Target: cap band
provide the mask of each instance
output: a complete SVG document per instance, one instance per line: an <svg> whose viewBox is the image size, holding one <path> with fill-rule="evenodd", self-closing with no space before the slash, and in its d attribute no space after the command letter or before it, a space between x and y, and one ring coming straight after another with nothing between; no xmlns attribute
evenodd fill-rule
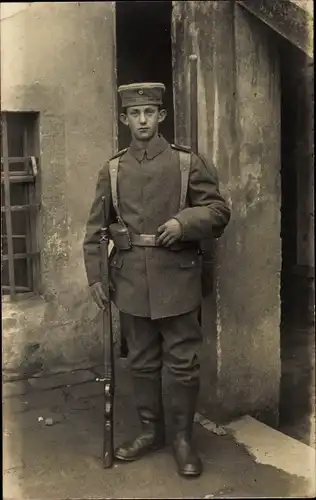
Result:
<svg viewBox="0 0 316 500"><path fill-rule="evenodd" d="M165 88L164 84L160 83L135 83L128 85L123 85L118 88L118 93L120 94L123 107L128 107L132 106L153 104L154 105L160 105L163 103L163 99L162 99Z"/></svg>

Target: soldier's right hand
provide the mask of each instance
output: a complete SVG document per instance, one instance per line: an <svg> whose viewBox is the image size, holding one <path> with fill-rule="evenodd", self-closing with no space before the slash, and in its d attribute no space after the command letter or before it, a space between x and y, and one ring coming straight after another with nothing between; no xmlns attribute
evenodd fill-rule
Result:
<svg viewBox="0 0 316 500"><path fill-rule="evenodd" d="M101 282L97 282L93 284L90 287L91 294L93 299L99 308L103 310L105 309L106 305L109 301L109 300L104 291Z"/></svg>

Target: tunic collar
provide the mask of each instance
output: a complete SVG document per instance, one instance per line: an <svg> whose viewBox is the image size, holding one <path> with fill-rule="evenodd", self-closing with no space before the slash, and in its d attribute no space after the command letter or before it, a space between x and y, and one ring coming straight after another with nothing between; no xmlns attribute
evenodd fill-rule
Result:
<svg viewBox="0 0 316 500"><path fill-rule="evenodd" d="M141 148L133 139L129 147L131 153L140 163L143 159L146 152L147 159L151 160L152 159L164 151L169 145L162 135L158 135L151 140L148 144L147 148Z"/></svg>

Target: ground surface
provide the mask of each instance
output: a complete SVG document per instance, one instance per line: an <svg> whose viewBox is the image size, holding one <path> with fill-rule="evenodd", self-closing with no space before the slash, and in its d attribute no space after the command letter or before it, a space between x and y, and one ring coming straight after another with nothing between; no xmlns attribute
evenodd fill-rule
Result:
<svg viewBox="0 0 316 500"><path fill-rule="evenodd" d="M66 374L59 374L47 377L34 377L24 381L5 382L3 386L4 448L4 499L22 500L133 498L207 498L242 497L286 497L313 496L310 484L302 467L302 475L290 474L282 469L282 458L279 465L260 464L255 455L269 456L269 452L264 449L265 437L261 448L252 452L242 444L243 437L247 436L247 421L243 423L239 440L227 429L225 435L217 435L210 425L195 424L196 438L204 464L204 473L199 479L187 480L177 476L169 445L165 449L144 459L128 464L116 464L111 470L104 470L100 459L102 436L102 386L94 380L102 372L97 368L93 370L79 370ZM132 402L132 394L128 369L119 361L116 370L115 443L138 432L138 424ZM298 452L304 460L304 445L299 443ZM45 418L53 418L53 425L45 425ZM166 406L168 410L168 395L166 395ZM298 455L294 460L303 461Z"/></svg>

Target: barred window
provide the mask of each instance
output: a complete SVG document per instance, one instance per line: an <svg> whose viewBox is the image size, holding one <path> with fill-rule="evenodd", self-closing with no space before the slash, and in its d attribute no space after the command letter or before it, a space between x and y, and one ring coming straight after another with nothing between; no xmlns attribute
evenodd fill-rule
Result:
<svg viewBox="0 0 316 500"><path fill-rule="evenodd" d="M39 176L38 113L10 112L1 112L1 265L2 293L14 296L18 293L33 292L38 292L40 284L40 267L38 237L38 229L40 203Z"/></svg>

